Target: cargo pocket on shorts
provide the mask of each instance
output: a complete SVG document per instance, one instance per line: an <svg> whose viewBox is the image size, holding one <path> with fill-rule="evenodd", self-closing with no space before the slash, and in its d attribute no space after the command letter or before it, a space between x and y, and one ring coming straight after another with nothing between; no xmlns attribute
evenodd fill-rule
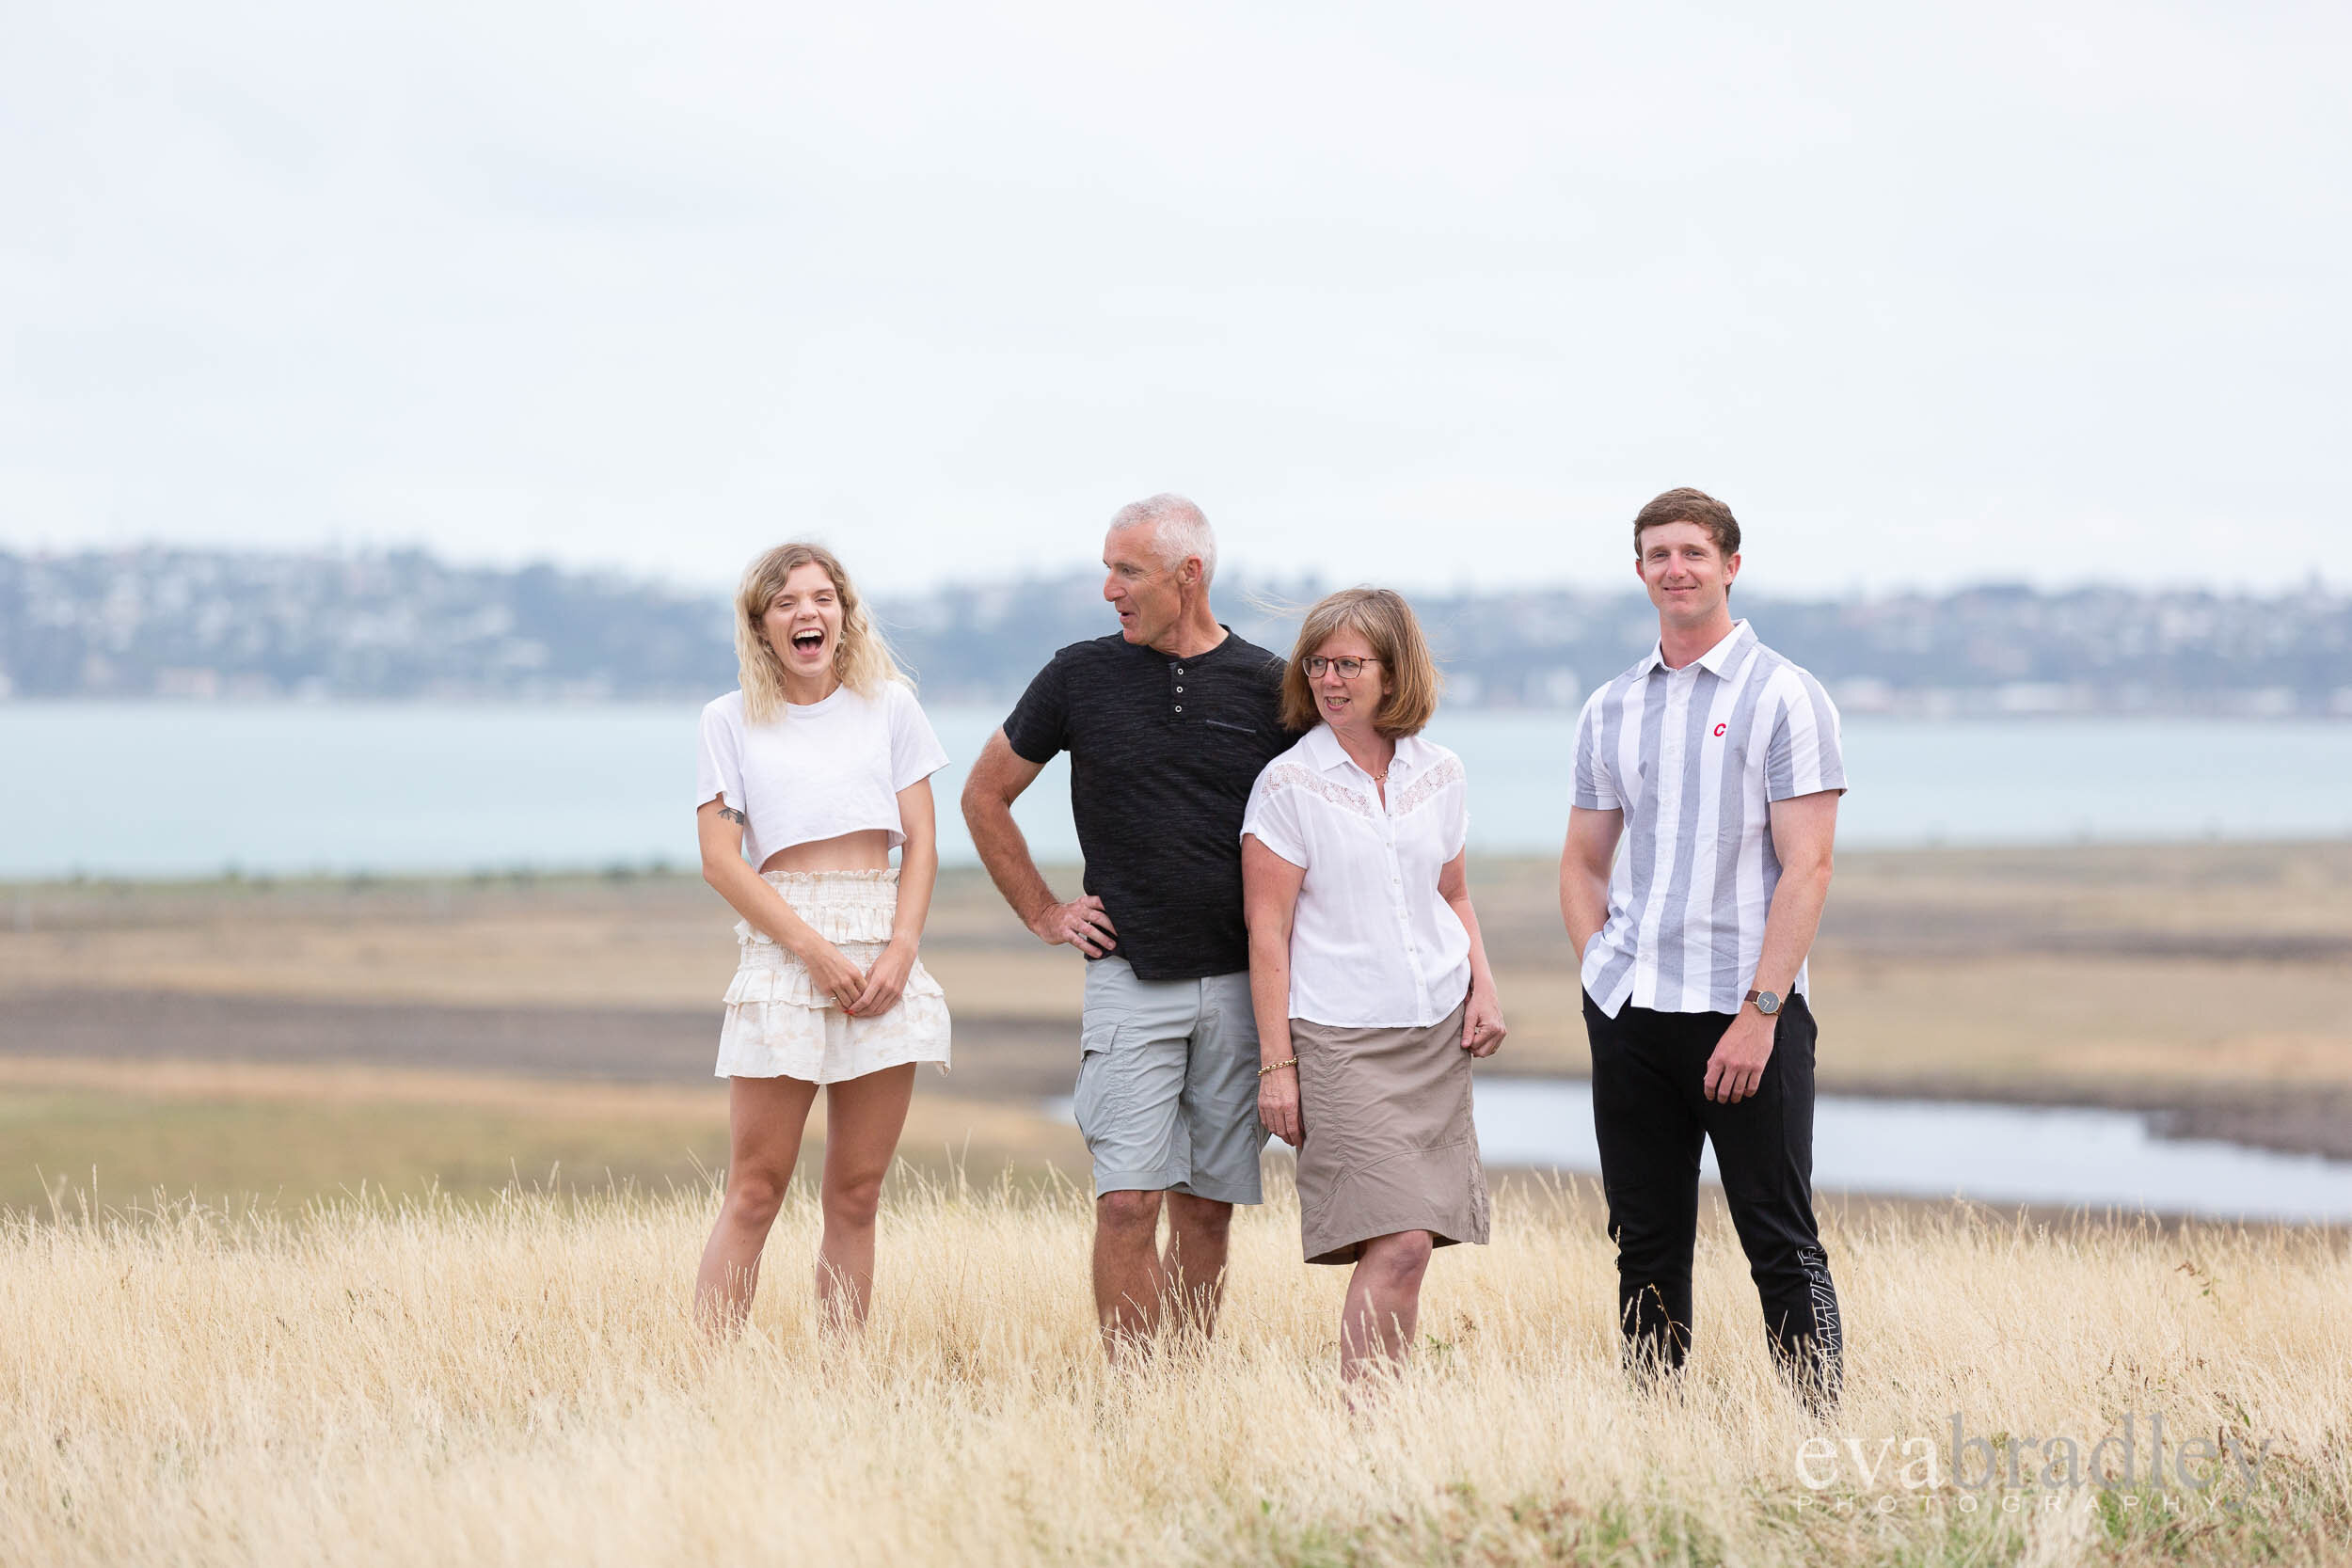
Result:
<svg viewBox="0 0 2352 1568"><path fill-rule="evenodd" d="M1125 1020L1113 1018L1090 1021L1082 1025L1082 1053L1073 1096L1073 1116L1090 1150L1095 1143L1099 1116L1110 1075L1114 1072L1114 1049Z"/></svg>

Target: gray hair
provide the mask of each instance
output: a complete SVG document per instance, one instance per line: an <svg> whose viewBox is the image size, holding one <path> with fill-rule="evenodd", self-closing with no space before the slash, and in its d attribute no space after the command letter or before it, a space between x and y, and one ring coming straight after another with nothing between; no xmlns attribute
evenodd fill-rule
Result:
<svg viewBox="0 0 2352 1568"><path fill-rule="evenodd" d="M1152 525L1154 545L1165 566L1173 568L1186 559L1198 557L1201 563L1204 588L1213 578L1216 562L1216 545L1213 529L1201 510L1188 499L1172 493L1161 493L1123 506L1112 517L1109 528L1114 531L1139 525Z"/></svg>

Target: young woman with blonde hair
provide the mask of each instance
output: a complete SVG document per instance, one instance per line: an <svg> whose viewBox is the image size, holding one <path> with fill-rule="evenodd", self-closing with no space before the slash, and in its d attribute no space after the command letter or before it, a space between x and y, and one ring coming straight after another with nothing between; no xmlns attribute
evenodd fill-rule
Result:
<svg viewBox="0 0 2352 1568"><path fill-rule="evenodd" d="M705 879L738 911L740 964L726 995L717 1073L730 1079L731 1148L723 1209L700 1262L695 1312L712 1330L734 1331L749 1313L765 1241L795 1169L806 1117L821 1086L828 1098L817 1291L830 1324L862 1324L870 1298L879 1194L910 1105L916 1062L949 1062L949 1020L944 996L916 956L938 867L930 776L948 760L839 561L819 546L788 543L751 562L735 600L740 689L710 703L702 717L697 819Z"/></svg>
<svg viewBox="0 0 2352 1568"><path fill-rule="evenodd" d="M1471 1116L1470 1057L1491 1055L1506 1034L1466 880L1466 779L1458 757L1419 736L1436 709L1440 680L1410 607L1394 592L1359 587L1327 596L1308 611L1283 677L1283 723L1307 735L1263 768L1251 793L1241 832L1251 983L1261 1050L1259 1113L1268 1131L1296 1147L1304 1252L1309 1263L1354 1264L1341 1326L1341 1372L1346 1382L1402 1361L1415 1336L1420 1289L1433 1246L1488 1240L1488 1198Z"/></svg>

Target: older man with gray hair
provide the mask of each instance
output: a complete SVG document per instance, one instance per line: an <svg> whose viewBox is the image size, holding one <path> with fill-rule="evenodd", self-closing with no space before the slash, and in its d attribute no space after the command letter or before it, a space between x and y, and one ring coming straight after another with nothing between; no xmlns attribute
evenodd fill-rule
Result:
<svg viewBox="0 0 2352 1568"><path fill-rule="evenodd" d="M1216 538L1201 510L1181 496L1157 495L1116 512L1105 539L1104 595L1119 616L1118 633L1063 647L1036 677L971 771L962 804L974 843L1003 896L1043 942L1075 946L1088 959L1075 1114L1093 1160L1098 1212L1092 1276L1100 1326L1112 1357L1152 1338L1170 1299L1204 1335L1215 1327L1232 1204L1261 1200L1259 1159L1266 1136L1256 1114L1258 1042L1250 997L1240 863L1241 816L1258 772L1289 743L1279 718L1282 660L1222 626L1209 608ZM1009 808L1053 755L1070 752L1072 804L1085 863L1083 895L1063 902L1041 876ZM1165 1252L1157 1243L1163 1207L1170 1226Z"/></svg>

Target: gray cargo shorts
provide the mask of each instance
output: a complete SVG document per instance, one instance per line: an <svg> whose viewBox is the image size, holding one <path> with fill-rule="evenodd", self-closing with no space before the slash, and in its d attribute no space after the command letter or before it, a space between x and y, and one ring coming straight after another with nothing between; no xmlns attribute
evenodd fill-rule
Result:
<svg viewBox="0 0 2352 1568"><path fill-rule="evenodd" d="M1074 1097L1075 1117L1093 1160L1096 1195L1116 1191L1170 1191L1228 1203L1261 1202L1260 1156L1268 1134L1257 1117L1259 1043L1247 971L1186 981L1140 981L1125 959L1107 956L1088 963L1082 1027L1082 1058Z"/></svg>

